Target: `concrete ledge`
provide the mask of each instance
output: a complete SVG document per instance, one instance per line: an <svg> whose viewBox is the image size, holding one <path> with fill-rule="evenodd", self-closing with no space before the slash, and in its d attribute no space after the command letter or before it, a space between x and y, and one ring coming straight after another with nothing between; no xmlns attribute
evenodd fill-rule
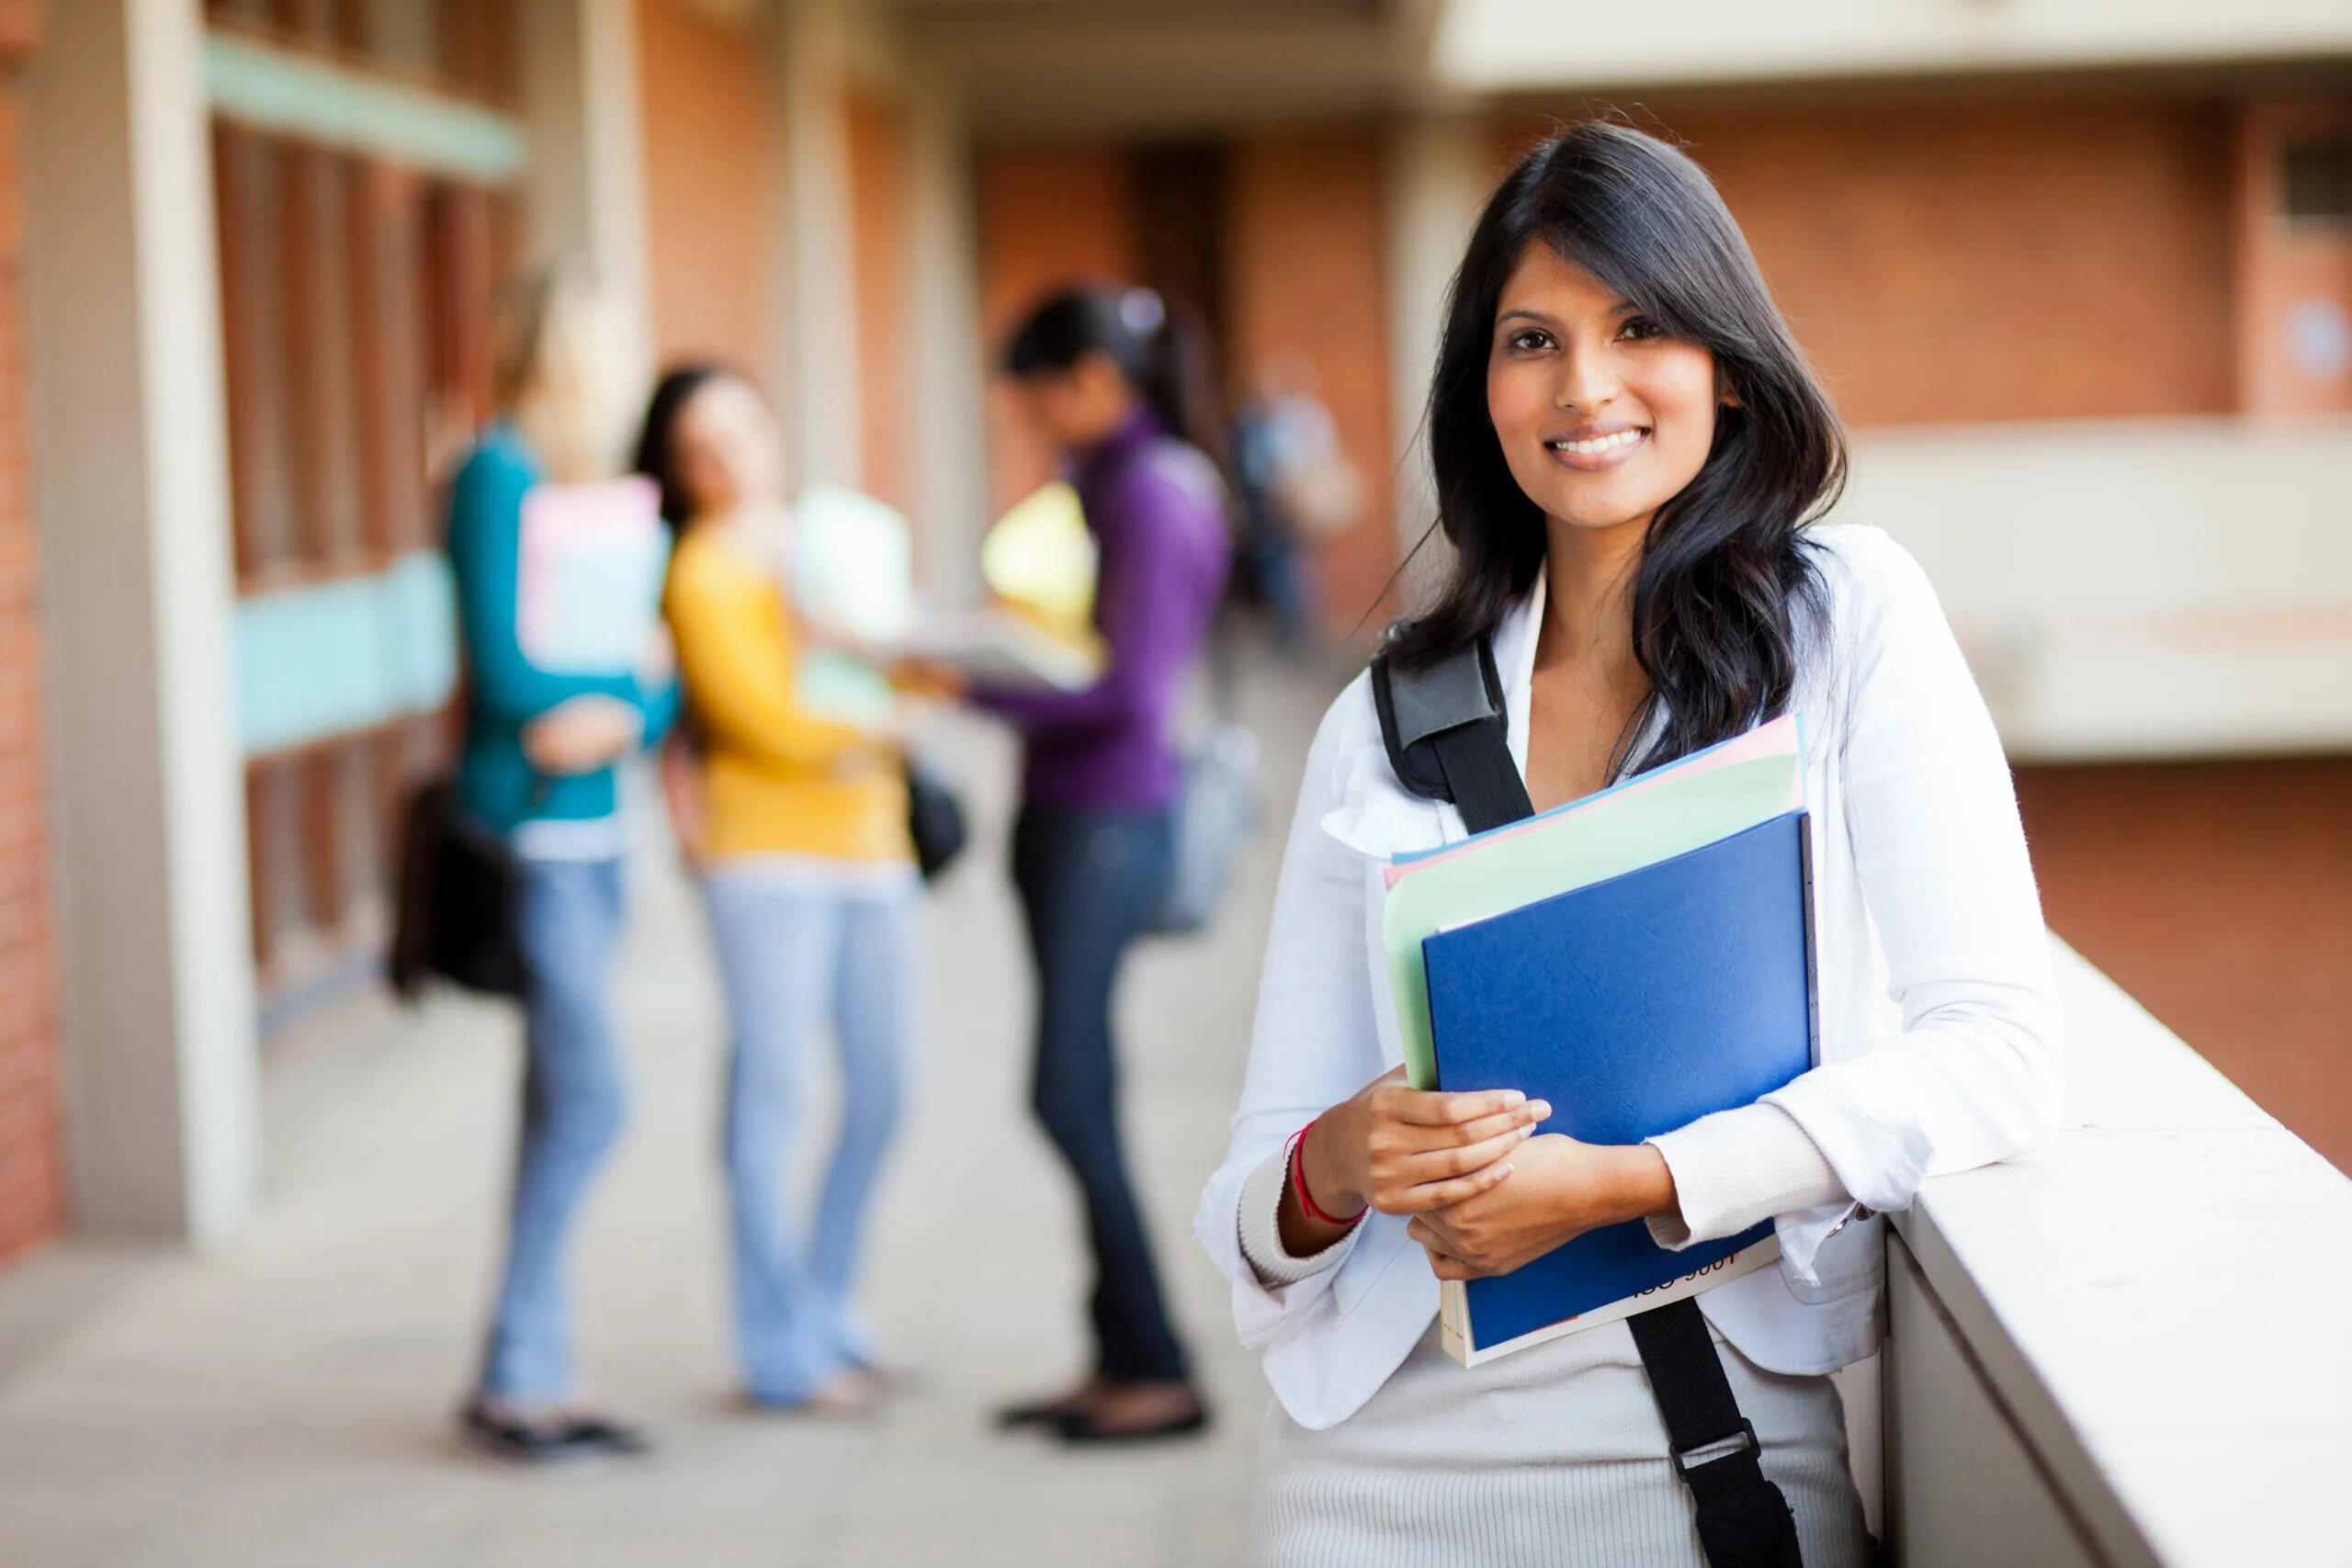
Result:
<svg viewBox="0 0 2352 1568"><path fill-rule="evenodd" d="M2214 1566L2306 1560L2342 1533L2337 1482L2352 1457L2352 1430L2331 1398L2352 1387L2352 1351L2341 1325L2352 1282L2352 1182L2286 1131L2084 961L2063 945L2058 952L2070 1039L2068 1128L2035 1156L1929 1182L1895 1227L1907 1256L2024 1451L2101 1562ZM1915 1521L1999 1506L1969 1474L1920 1466L1904 1456L1899 1516Z"/></svg>

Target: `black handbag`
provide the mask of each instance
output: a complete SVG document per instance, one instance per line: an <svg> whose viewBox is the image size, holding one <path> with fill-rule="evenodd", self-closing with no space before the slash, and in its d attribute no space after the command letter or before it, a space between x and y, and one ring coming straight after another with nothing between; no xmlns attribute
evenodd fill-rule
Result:
<svg viewBox="0 0 2352 1568"><path fill-rule="evenodd" d="M519 938L520 884L513 854L504 843L467 819L458 807L453 780L441 776L418 784L407 797L401 825L401 851L394 927L385 971L391 990L405 1002L418 999L427 981L436 976L469 990L493 996L520 997L526 981Z"/></svg>
<svg viewBox="0 0 2352 1568"><path fill-rule="evenodd" d="M955 791L936 773L911 760L907 766L909 825L920 874L927 881L936 879L960 856L967 842L968 828L961 802Z"/></svg>

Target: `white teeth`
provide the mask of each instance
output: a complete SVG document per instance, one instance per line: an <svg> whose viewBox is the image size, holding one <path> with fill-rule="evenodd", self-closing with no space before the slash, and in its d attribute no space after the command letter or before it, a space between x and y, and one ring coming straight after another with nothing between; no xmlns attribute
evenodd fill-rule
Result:
<svg viewBox="0 0 2352 1568"><path fill-rule="evenodd" d="M1637 427L1590 439L1550 442L1546 444L1551 449L1581 455L1593 455L1613 451L1632 445L1641 439L1644 432Z"/></svg>

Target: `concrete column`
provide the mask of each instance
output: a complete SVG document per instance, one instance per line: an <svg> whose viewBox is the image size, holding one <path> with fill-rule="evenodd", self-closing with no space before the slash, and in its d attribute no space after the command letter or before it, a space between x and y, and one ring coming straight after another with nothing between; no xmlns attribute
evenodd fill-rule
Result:
<svg viewBox="0 0 2352 1568"><path fill-rule="evenodd" d="M922 531L924 589L944 604L976 599L981 592L978 553L988 518L989 483L985 446L985 368L978 293L978 270L972 151L966 113L944 84L936 84L914 96L910 133L916 421L921 463L916 466L915 526Z"/></svg>
<svg viewBox="0 0 2352 1568"><path fill-rule="evenodd" d="M636 364L650 373L651 365L650 281L635 0L525 0L521 9L526 122L530 144L526 186L533 254L541 262L561 259L583 264L619 296Z"/></svg>
<svg viewBox="0 0 2352 1568"><path fill-rule="evenodd" d="M848 124L849 19L840 0L785 0L777 22L777 85L784 141L786 260L777 320L786 339L775 359L788 376L787 419L797 481L858 485L862 473L856 290Z"/></svg>
<svg viewBox="0 0 2352 1568"><path fill-rule="evenodd" d="M242 781L229 663L233 597L212 190L200 63L201 8L184 0L80 0L49 8L49 32L24 79L34 465L42 541L73 1212L85 1233L203 1240L225 1232L251 1209L257 1190L259 1107Z"/></svg>
<svg viewBox="0 0 2352 1568"><path fill-rule="evenodd" d="M1411 548L1435 515L1421 422L1442 320L1444 299L1471 229L1496 177L1490 128L1485 117L1468 112L1425 112L1399 121L1390 129L1385 237L1389 339L1394 358L1392 415L1400 463L1395 506L1401 553Z"/></svg>

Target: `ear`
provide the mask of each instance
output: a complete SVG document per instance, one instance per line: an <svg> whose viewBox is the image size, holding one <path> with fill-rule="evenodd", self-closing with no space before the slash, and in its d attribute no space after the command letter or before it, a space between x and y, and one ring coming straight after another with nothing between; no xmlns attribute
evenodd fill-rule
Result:
<svg viewBox="0 0 2352 1568"><path fill-rule="evenodd" d="M1736 409L1745 406L1729 378L1718 365L1715 371L1717 400L1720 407Z"/></svg>

